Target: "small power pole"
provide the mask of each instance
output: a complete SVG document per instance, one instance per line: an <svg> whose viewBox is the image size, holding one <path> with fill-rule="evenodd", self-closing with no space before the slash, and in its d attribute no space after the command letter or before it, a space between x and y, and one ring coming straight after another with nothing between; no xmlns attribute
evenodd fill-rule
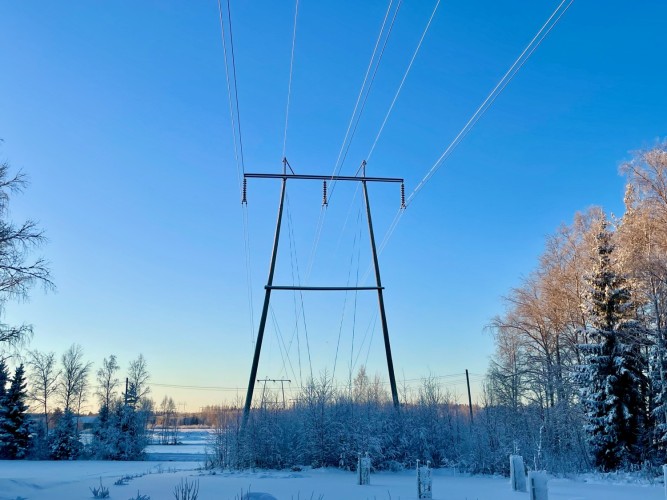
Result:
<svg viewBox="0 0 667 500"><path fill-rule="evenodd" d="M469 411L471 425L473 422L473 413L472 406L471 393L468 368L465 370L466 376L467 387L469 406Z"/></svg>
<svg viewBox="0 0 667 500"><path fill-rule="evenodd" d="M283 409L287 408L286 407L286 403L284 387L284 382L291 383L291 379L270 379L267 378L263 379L257 379L257 382L264 382L262 393L262 405L264 404L266 387L267 382L276 383L281 383L281 388L283 404Z"/></svg>

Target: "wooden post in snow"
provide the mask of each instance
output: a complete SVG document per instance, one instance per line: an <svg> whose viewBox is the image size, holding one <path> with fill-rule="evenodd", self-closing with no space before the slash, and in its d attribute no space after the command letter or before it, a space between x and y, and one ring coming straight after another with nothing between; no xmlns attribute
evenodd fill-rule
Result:
<svg viewBox="0 0 667 500"><path fill-rule="evenodd" d="M427 461L426 466L419 466L419 460L417 460L417 479L418 495L418 499L432 499L432 481L430 465L430 461Z"/></svg>
<svg viewBox="0 0 667 500"><path fill-rule="evenodd" d="M526 480L525 469L523 461L523 457L519 455L510 455L510 477L512 489L513 491L517 491L526 492Z"/></svg>

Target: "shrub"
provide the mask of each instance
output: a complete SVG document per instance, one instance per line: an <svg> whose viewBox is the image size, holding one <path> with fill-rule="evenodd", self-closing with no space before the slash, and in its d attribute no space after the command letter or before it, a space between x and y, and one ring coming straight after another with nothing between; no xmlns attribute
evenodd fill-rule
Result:
<svg viewBox="0 0 667 500"><path fill-rule="evenodd" d="M181 479L181 482L174 489L174 496L176 500L197 500L198 496L199 488L199 480L188 482L187 478L185 479Z"/></svg>
<svg viewBox="0 0 667 500"><path fill-rule="evenodd" d="M101 478L100 479L100 486L96 488L92 487L90 489L95 499L108 498L109 498L110 494L109 493L109 489L103 486Z"/></svg>
<svg viewBox="0 0 667 500"><path fill-rule="evenodd" d="M137 492L137 496L129 499L127 500L150 500L150 496L146 495L141 495L138 490Z"/></svg>

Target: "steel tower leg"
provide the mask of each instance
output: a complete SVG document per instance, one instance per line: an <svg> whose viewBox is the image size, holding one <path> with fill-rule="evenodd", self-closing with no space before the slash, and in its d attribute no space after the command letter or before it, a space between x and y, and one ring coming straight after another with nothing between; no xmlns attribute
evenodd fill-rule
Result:
<svg viewBox="0 0 667 500"><path fill-rule="evenodd" d="M371 246L373 257L373 261L376 279L376 284L378 288L378 297L386 356L388 369L393 402L394 406L399 409L399 402L394 371L386 317L384 303L378 260L375 241L371 215L370 205L366 182L364 179L362 183L367 215Z"/></svg>
<svg viewBox="0 0 667 500"><path fill-rule="evenodd" d="M278 248L286 187L286 179L283 177L280 199L277 222L271 259L263 307L259 325L252 366L248 386L245 404L243 413L242 430L245 429L249 415L253 396L254 389L261 349L268 313L271 292Z"/></svg>

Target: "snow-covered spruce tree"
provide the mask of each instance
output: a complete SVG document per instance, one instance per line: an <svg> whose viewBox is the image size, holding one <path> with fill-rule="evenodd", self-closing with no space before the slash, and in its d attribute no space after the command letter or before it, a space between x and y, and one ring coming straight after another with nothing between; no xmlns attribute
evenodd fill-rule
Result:
<svg viewBox="0 0 667 500"><path fill-rule="evenodd" d="M91 440L89 447L90 456L95 459L106 460L113 458L113 453L111 425L111 414L110 409L106 402L102 402L101 406L98 412L98 417L93 426Z"/></svg>
<svg viewBox="0 0 667 500"><path fill-rule="evenodd" d="M147 422L150 412L141 406L134 406L127 404L117 404L114 410L111 420L111 429L113 441L111 443L114 454L113 459L118 460L139 460L143 458L144 450L148 443Z"/></svg>
<svg viewBox="0 0 667 500"><path fill-rule="evenodd" d="M636 320L636 310L627 281L615 268L613 260L614 247L608 221L602 215L596 228L594 262L591 274L587 276L588 290L583 306L591 323L585 331L589 343L580 346L583 356L583 363L578 377L581 384L582 402L586 411L586 428L596 467L603 470L614 470L638 462L641 452L638 445L645 412L641 389L646 383L640 349L640 340L643 336L643 329Z"/></svg>
<svg viewBox="0 0 667 500"><path fill-rule="evenodd" d="M30 443L30 431L29 422L27 417L28 405L26 404L27 394L27 384L25 378L24 366L21 364L16 369L9 388L4 396L3 411L3 417L0 423L0 434L3 438L0 447L0 458L7 459L18 459L25 458L28 454Z"/></svg>
<svg viewBox="0 0 667 500"><path fill-rule="evenodd" d="M134 385L130 383L127 393L120 399L111 400L111 407L106 405L106 400L102 398L102 404L99 411L99 418L93 430L90 446L90 453L93 458L107 460L142 460L144 450L148 443L147 421L151 413L149 400L145 399L138 402Z"/></svg>
<svg viewBox="0 0 667 500"><path fill-rule="evenodd" d="M76 425L75 417L71 410L66 409L59 418L53 430L48 437L50 451L50 455L53 460L70 460L77 459L81 454L83 450L83 446L79 440Z"/></svg>

